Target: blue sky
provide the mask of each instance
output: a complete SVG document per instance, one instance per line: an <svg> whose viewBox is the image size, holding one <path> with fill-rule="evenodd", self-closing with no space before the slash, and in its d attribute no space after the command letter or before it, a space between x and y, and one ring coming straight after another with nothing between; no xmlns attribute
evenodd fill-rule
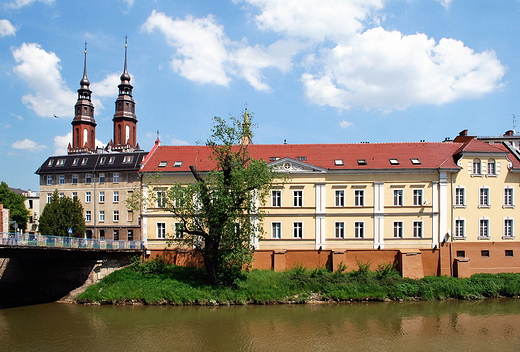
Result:
<svg viewBox="0 0 520 352"><path fill-rule="evenodd" d="M257 144L292 143L331 143L441 141L467 128L472 135L499 135L514 127L512 114L520 115L518 101L520 97L520 2L515 0L181 0L103 0L77 1L53 0L0 0L0 179L15 188L38 189L38 179L34 172L48 156L66 153L79 83L82 77L84 42L88 41L87 68L94 100L98 144L106 144L112 137L112 121L124 59L124 37L128 36L128 67L132 80L138 125L138 141L144 150L151 149L158 129L164 145L194 144L208 138L213 116L240 115L246 105L258 124L253 141Z"/></svg>

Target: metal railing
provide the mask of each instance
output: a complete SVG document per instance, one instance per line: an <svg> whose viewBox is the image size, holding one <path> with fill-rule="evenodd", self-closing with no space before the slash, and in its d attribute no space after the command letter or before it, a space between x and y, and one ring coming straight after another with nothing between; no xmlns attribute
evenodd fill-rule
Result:
<svg viewBox="0 0 520 352"><path fill-rule="evenodd" d="M43 247L61 248L82 249L118 250L126 250L143 249L143 245L141 241L131 241L109 240L89 239L85 238L58 236L48 236L32 234L4 233L0 233L0 245L9 246L20 246Z"/></svg>

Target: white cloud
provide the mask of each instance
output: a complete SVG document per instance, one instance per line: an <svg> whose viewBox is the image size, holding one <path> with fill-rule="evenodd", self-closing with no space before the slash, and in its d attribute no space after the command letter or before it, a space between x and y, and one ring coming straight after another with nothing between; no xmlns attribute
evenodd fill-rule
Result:
<svg viewBox="0 0 520 352"><path fill-rule="evenodd" d="M73 143L72 142L72 132L68 132L66 135L62 136L55 136L54 139L54 149L55 147L54 155L66 155L68 151L68 145ZM99 147L105 147L106 145L107 144L103 143L97 139L96 140L96 146Z"/></svg>
<svg viewBox="0 0 520 352"><path fill-rule="evenodd" d="M37 152L41 151L47 147L44 145L40 145L36 142L30 140L26 138L26 139L19 141L17 141L12 144L12 148L26 151L31 152Z"/></svg>
<svg viewBox="0 0 520 352"><path fill-rule="evenodd" d="M342 129L346 129L353 126L354 124L353 122L345 121L347 120L342 120L339 124Z"/></svg>
<svg viewBox="0 0 520 352"><path fill-rule="evenodd" d="M107 75L102 81L96 82L91 83L90 89L93 93L93 96L102 98L107 97L112 97L117 95L117 86L121 83L120 78L120 73L113 73ZM97 103L96 106L97 108Z"/></svg>
<svg viewBox="0 0 520 352"><path fill-rule="evenodd" d="M18 64L13 70L22 78L35 93L33 94L27 94L22 97L23 103L38 115L43 117L64 116L69 115L75 102L75 93L69 90L66 86L60 72L61 68L59 64L60 60L53 52L45 52L38 43L24 43L18 48L12 50L13 57Z"/></svg>
<svg viewBox="0 0 520 352"><path fill-rule="evenodd" d="M439 3L447 9L448 9L452 1L453 0L437 0Z"/></svg>
<svg viewBox="0 0 520 352"><path fill-rule="evenodd" d="M134 4L134 0L122 0L129 6L127 7L132 7Z"/></svg>
<svg viewBox="0 0 520 352"><path fill-rule="evenodd" d="M367 31L357 36L347 45L338 45L334 48L324 52L318 62L318 73L313 74L307 73L302 76L307 97L312 102L319 105L327 105L344 109L355 107L377 108L388 111L395 109L404 109L409 106L419 104L440 104L461 99L474 98L498 89L505 70L492 50L476 53L461 42L453 39L441 39L439 43L423 34L405 36L397 31L389 32L379 27Z"/></svg>
<svg viewBox="0 0 520 352"><path fill-rule="evenodd" d="M16 28L12 25L10 21L6 19L1 19L0 22L0 37L10 36L8 35L14 36L16 33Z"/></svg>
<svg viewBox="0 0 520 352"><path fill-rule="evenodd" d="M172 69L187 79L202 84L213 84L227 86L230 82L233 76L243 78L257 90L266 91L271 90L260 70L270 67L276 68L285 73L291 66L291 55L297 52L298 43L291 41L284 41L276 42L267 48L261 45L247 46L241 42L232 41L226 36L223 26L219 25L211 15L203 18L195 18L188 15L184 20L171 18L162 13L154 11L142 26L143 31L151 33L157 30L165 36L167 44L175 49L171 64Z"/></svg>
<svg viewBox="0 0 520 352"><path fill-rule="evenodd" d="M32 4L36 2L40 2L48 5L52 4L56 1L54 0L15 0L15 1L8 3L5 4L4 7L10 9L19 9L25 6L31 5Z"/></svg>

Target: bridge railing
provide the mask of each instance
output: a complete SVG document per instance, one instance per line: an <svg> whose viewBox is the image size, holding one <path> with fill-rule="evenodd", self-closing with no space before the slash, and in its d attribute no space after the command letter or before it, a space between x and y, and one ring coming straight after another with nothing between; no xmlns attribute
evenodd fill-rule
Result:
<svg viewBox="0 0 520 352"><path fill-rule="evenodd" d="M87 249L118 250L143 249L143 245L141 241L105 240L81 238L76 237L54 236L48 236L32 234L0 233L0 245L13 246L24 246L45 247L64 248Z"/></svg>

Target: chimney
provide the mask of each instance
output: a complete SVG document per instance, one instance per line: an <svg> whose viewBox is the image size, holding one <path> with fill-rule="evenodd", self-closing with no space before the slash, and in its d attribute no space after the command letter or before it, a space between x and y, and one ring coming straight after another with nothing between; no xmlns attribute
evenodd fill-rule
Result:
<svg viewBox="0 0 520 352"><path fill-rule="evenodd" d="M466 129L462 130L459 134L459 136L468 136L468 131L469 130Z"/></svg>
<svg viewBox="0 0 520 352"><path fill-rule="evenodd" d="M513 136L514 132L513 130L509 130L505 132L504 136Z"/></svg>

